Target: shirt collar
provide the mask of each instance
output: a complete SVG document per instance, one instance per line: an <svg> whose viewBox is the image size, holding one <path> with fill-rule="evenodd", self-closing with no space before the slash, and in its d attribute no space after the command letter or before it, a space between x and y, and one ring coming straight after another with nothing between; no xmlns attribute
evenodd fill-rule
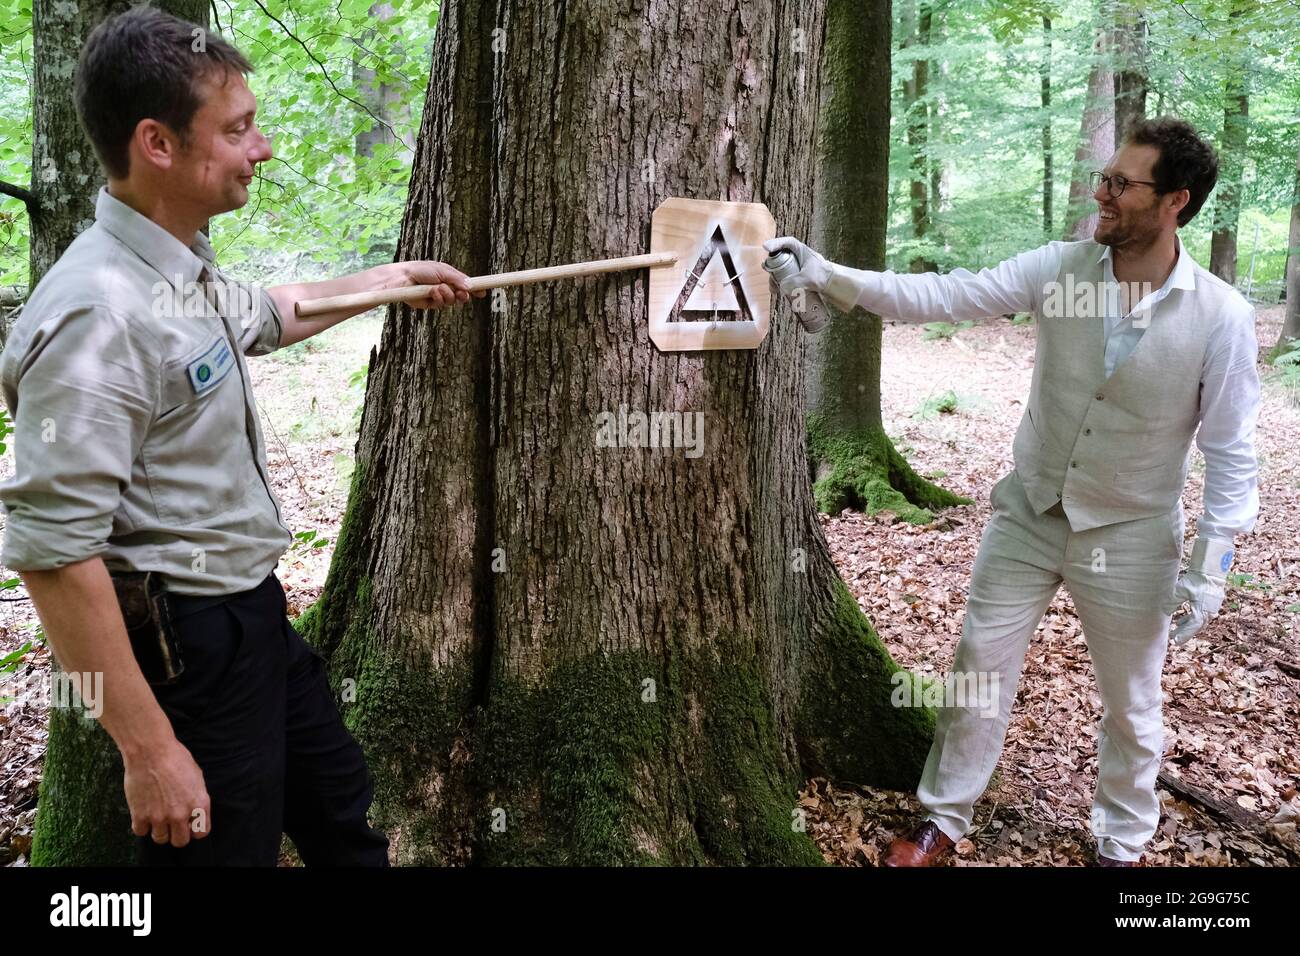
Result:
<svg viewBox="0 0 1300 956"><path fill-rule="evenodd" d="M96 203L96 221L167 280L182 290L185 283L196 283L205 266L215 273L215 257L209 241L202 232L197 232L188 249L179 240L156 223L109 193L106 187L100 187Z"/></svg>
<svg viewBox="0 0 1300 956"><path fill-rule="evenodd" d="M1194 263L1182 242L1180 237L1175 232L1175 242L1179 253L1174 267L1163 288L1168 290L1177 289L1195 290ZM1100 244L1102 250L1097 262L1102 263L1109 262L1110 275L1113 275L1113 262L1112 247Z"/></svg>

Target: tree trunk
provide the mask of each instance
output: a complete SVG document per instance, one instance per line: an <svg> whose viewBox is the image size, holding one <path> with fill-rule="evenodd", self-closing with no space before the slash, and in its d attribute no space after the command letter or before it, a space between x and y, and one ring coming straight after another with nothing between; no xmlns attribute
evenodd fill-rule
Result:
<svg viewBox="0 0 1300 956"><path fill-rule="evenodd" d="M1145 15L1131 3L1123 2L1117 6L1115 28L1116 69L1114 73L1114 94L1115 142L1117 146L1122 143L1130 128L1145 119L1148 84L1146 31L1147 25Z"/></svg>
<svg viewBox="0 0 1300 956"><path fill-rule="evenodd" d="M1283 348L1291 340L1300 339L1300 153L1298 153L1293 193L1293 201L1291 210L1287 258L1285 270L1285 299L1286 303L1284 323L1274 353Z"/></svg>
<svg viewBox="0 0 1300 956"><path fill-rule="evenodd" d="M865 6L849 0L828 0L819 126L818 167L813 236L815 246L833 261L859 268L884 269L887 216L892 14L890 0L874 0ZM814 496L820 510L835 514L847 506L873 513L886 508L904 520L925 524L934 518L929 509L970 502L933 485L916 474L886 435L880 410L882 326L879 316L833 311L831 324L818 335L808 338L807 394L810 467L815 477Z"/></svg>
<svg viewBox="0 0 1300 956"><path fill-rule="evenodd" d="M409 106L403 89L378 79L375 70L368 66L365 51L359 51L353 60L353 75L360 99L374 119L371 128L355 136L355 156L359 159L373 156L375 146L395 143L397 139L393 124L403 115L409 118ZM369 13L377 22L388 22L395 16L391 3L381 2L370 5ZM373 31L368 31L362 39L373 36ZM413 148L414 143L406 143Z"/></svg>
<svg viewBox="0 0 1300 956"><path fill-rule="evenodd" d="M943 89L946 76L943 61L936 57L930 57L927 78L927 89L929 96L926 112L927 122L927 164L929 180L929 188L926 215L926 234L932 246L942 246L943 239L939 226L945 171L941 156L941 98L938 92ZM932 11L927 38L927 46L942 45L942 21L938 17L940 11ZM932 257L930 264L931 269L937 269L937 264Z"/></svg>
<svg viewBox="0 0 1300 956"><path fill-rule="evenodd" d="M1209 267L1211 272L1230 284L1235 284L1237 271L1237 229L1240 212L1243 175L1248 145L1249 95L1245 63L1239 63L1229 68L1224 87L1225 103L1224 122L1219 151L1220 173L1216 190ZM1241 15L1239 6L1233 10L1233 16Z"/></svg>
<svg viewBox="0 0 1300 956"><path fill-rule="evenodd" d="M909 191L913 238L919 245L926 241L930 231L928 136L929 120L927 96L930 62L922 57L913 61L912 75L904 83L904 115L911 173ZM929 46L932 21L932 14L927 0L906 0L902 17L904 38L902 45L903 49L923 48ZM936 264L922 253L911 259L910 271L914 273L934 271Z"/></svg>
<svg viewBox="0 0 1300 956"><path fill-rule="evenodd" d="M1088 177L1092 171L1101 169L1109 160L1115 148L1112 74L1106 63L1107 51L1106 30L1101 29L1094 43L1094 57L1088 80L1080 133L1075 152L1063 238L1070 241L1091 238L1096 226L1097 214Z"/></svg>
<svg viewBox="0 0 1300 956"><path fill-rule="evenodd" d="M376 813L403 863L820 863L802 827L796 792L809 771L899 788L914 786L931 739L932 712L889 705L893 663L833 569L816 517L806 471L800 326L782 305L761 349L660 354L649 341L645 275L618 274L509 290L462 308L413 316L405 306L390 308L381 350L373 353L352 492L323 597L298 624L328 658L344 700L346 721L367 750L376 781ZM515 0L444 5L398 256L446 260L474 274L645 251L652 211L669 196L767 202L783 232L806 234L810 219L823 10L822 3L740 6L705 30L683 31L696 9L680 0L655 0L638 12L603 0L559 10ZM708 425L701 457L671 449L596 447L601 414L702 410Z"/></svg>
<svg viewBox="0 0 1300 956"><path fill-rule="evenodd" d="M1043 229L1044 241L1050 241L1053 235L1053 159L1051 117L1051 91L1052 25L1050 17L1044 15L1042 19L1044 52L1040 67L1040 100L1043 113L1042 126L1043 176Z"/></svg>
<svg viewBox="0 0 1300 956"><path fill-rule="evenodd" d="M73 73L81 49L92 29L107 16L129 8L129 2L78 2L33 4L34 88L33 190L39 207L31 217L31 289L79 234L94 221L95 198L105 179L77 119L73 95ZM135 845L123 791L123 767L118 749L108 734L79 708L52 706L33 840L31 865L56 866L132 865ZM201 0L168 0L157 7L207 28L209 5Z"/></svg>

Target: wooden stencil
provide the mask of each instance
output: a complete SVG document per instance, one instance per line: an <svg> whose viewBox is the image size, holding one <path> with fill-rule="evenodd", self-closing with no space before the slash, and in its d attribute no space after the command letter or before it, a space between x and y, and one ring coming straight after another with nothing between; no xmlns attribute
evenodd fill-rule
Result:
<svg viewBox="0 0 1300 956"><path fill-rule="evenodd" d="M661 351L758 348L768 332L771 306L770 278L761 266L767 255L760 244L775 237L775 220L764 204L669 198L652 215L651 250L655 253L675 253L678 259L673 267L652 268L649 272L649 335Z"/></svg>

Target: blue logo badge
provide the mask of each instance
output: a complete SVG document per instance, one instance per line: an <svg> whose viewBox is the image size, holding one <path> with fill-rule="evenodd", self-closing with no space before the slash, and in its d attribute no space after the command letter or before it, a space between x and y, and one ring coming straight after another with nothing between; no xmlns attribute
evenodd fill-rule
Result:
<svg viewBox="0 0 1300 956"><path fill-rule="evenodd" d="M1231 565L1234 552L1230 550L1223 555L1221 562L1221 570L1227 572Z"/></svg>

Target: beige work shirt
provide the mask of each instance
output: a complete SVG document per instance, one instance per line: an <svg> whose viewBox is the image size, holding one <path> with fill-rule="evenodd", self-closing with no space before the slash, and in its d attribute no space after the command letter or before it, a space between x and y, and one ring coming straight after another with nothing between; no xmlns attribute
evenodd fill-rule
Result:
<svg viewBox="0 0 1300 956"><path fill-rule="evenodd" d="M217 268L208 238L197 232L189 249L158 225L103 190L98 195L95 223L77 237L33 291L0 356L0 390L14 420L15 475L0 485L0 497L6 516L2 562L15 570L52 569L100 555L110 570L157 570L172 591L216 596L253 588L271 572L292 539L269 481L264 444L244 354L265 355L279 347L283 319L264 288L227 279Z"/></svg>

